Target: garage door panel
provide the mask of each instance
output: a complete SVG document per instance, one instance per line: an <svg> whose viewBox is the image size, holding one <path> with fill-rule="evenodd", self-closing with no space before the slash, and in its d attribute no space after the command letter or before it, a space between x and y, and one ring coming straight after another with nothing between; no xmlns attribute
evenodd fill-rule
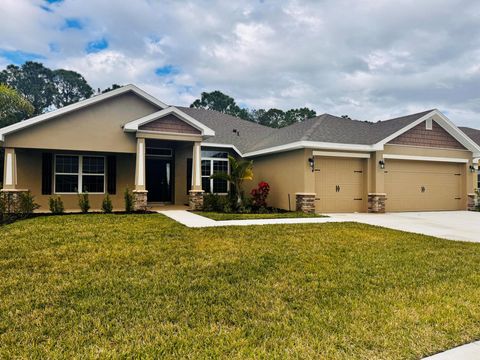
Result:
<svg viewBox="0 0 480 360"><path fill-rule="evenodd" d="M446 163L442 162L436 163L416 161L392 160L386 161L385 176L385 189L387 194L386 211L424 211L447 210L457 210L463 208L462 196L463 190L462 182L464 182L463 165L456 163Z"/></svg>
<svg viewBox="0 0 480 360"><path fill-rule="evenodd" d="M364 191L364 171L365 161L361 159L315 157L315 181L316 195L316 209L320 212L357 212L364 211L366 201L363 195Z"/></svg>

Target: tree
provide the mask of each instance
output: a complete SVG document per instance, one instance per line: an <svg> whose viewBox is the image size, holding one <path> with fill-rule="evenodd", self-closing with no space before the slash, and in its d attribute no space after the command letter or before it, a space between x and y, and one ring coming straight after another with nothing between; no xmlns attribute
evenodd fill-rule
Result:
<svg viewBox="0 0 480 360"><path fill-rule="evenodd" d="M285 117L285 112L279 109L272 108L267 111L263 110L263 112L258 119L258 123L262 125L271 127L276 128L282 127Z"/></svg>
<svg viewBox="0 0 480 360"><path fill-rule="evenodd" d="M0 84L0 128L17 122L26 118L30 117L34 112L34 108L31 103L27 100L14 89L4 84Z"/></svg>
<svg viewBox="0 0 480 360"><path fill-rule="evenodd" d="M243 203L243 198L242 185L245 180L253 180L253 161L244 159L237 160L237 159L229 155L230 174L226 173L216 173L210 176L212 179L216 179L225 180L231 184L231 191L233 196L236 197L237 206L240 207Z"/></svg>
<svg viewBox="0 0 480 360"><path fill-rule="evenodd" d="M295 109L291 109L286 112L284 122L281 127L291 125L295 123L304 121L305 120L316 116L316 112L313 110L305 107L303 108Z"/></svg>
<svg viewBox="0 0 480 360"><path fill-rule="evenodd" d="M12 87L22 94L34 107L34 116L42 113L51 106L52 106L56 89L53 83L53 74L51 70L45 67L40 63L28 61L20 67L15 65L8 65L7 68L0 73L0 83L4 83Z"/></svg>
<svg viewBox="0 0 480 360"><path fill-rule="evenodd" d="M313 110L305 107L296 109L291 109L285 112L283 110L273 108L268 110L262 109L251 109L241 108L238 106L233 98L217 90L209 93L202 91L201 98L194 101L190 106L193 108L201 108L214 110L235 116L270 127L279 128L303 121L308 118L316 116L316 112Z"/></svg>
<svg viewBox="0 0 480 360"><path fill-rule="evenodd" d="M24 96L34 106L34 111L33 115L37 115L43 113L49 109L62 107L84 99L88 98L93 94L93 90L82 76L76 72L62 69L52 70L37 62L28 61L21 66L9 65L0 74L0 82L11 86Z"/></svg>
<svg viewBox="0 0 480 360"><path fill-rule="evenodd" d="M112 84L112 86L107 88L102 91L101 92L102 94L122 87L121 85L116 84ZM100 90L99 88L98 91L100 94Z"/></svg>
<svg viewBox="0 0 480 360"><path fill-rule="evenodd" d="M53 71L53 83L56 89L54 96L53 103L56 108L58 108L72 104L92 96L94 92L93 90L81 74L69 70L59 69Z"/></svg>
<svg viewBox="0 0 480 360"><path fill-rule="evenodd" d="M239 117L246 120L251 120L249 113L247 109L243 109L238 106L233 98L217 90L209 93L207 92L201 92L201 98L194 101L190 106L192 108L199 108L215 110L223 113Z"/></svg>

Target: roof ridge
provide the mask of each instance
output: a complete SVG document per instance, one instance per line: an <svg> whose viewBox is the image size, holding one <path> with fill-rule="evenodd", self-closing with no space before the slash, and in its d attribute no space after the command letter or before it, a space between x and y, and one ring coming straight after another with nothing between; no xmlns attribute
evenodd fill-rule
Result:
<svg viewBox="0 0 480 360"><path fill-rule="evenodd" d="M325 113L320 115L319 115L310 127L307 131L305 131L301 138L301 140L308 140L308 139L313 132L318 128L323 121L326 115L329 115ZM314 119L316 118L312 118L312 120Z"/></svg>

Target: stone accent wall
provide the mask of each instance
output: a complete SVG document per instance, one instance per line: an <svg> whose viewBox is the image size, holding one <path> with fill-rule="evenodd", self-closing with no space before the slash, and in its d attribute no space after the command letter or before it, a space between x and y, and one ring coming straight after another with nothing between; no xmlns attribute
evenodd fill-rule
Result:
<svg viewBox="0 0 480 360"><path fill-rule="evenodd" d="M477 206L478 198L476 194L474 193L469 193L467 196L467 210L470 211L477 211Z"/></svg>
<svg viewBox="0 0 480 360"><path fill-rule="evenodd" d="M316 213L315 212L315 198L316 194L314 193L296 193L296 211L301 212L312 214Z"/></svg>
<svg viewBox="0 0 480 360"><path fill-rule="evenodd" d="M371 213L385 213L385 208L386 194L382 193L369 193L368 196L368 212Z"/></svg>
<svg viewBox="0 0 480 360"><path fill-rule="evenodd" d="M167 115L167 116L140 126L139 130L156 131L160 131L176 133L189 134L201 134L201 132L187 123L173 115Z"/></svg>
<svg viewBox="0 0 480 360"><path fill-rule="evenodd" d="M14 214L18 213L19 206L19 202L20 194L23 193L28 193L28 190L7 189L3 189L0 191L0 195L4 201L6 206L5 211L8 214Z"/></svg>
<svg viewBox="0 0 480 360"><path fill-rule="evenodd" d="M146 190L135 190L131 193L133 193L134 211L147 211L147 197L148 191Z"/></svg>
<svg viewBox="0 0 480 360"><path fill-rule="evenodd" d="M189 206L190 210L198 211L199 210L203 210L204 191L202 190L190 190L189 193Z"/></svg>
<svg viewBox="0 0 480 360"><path fill-rule="evenodd" d="M426 130L426 123L423 122L389 142L389 144L407 145L440 148L465 149L463 145L461 144L444 129L433 120L432 121L432 130Z"/></svg>

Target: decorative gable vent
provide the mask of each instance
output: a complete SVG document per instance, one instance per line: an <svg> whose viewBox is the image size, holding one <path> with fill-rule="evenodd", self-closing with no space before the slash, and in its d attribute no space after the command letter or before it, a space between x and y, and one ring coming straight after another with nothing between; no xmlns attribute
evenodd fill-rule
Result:
<svg viewBox="0 0 480 360"><path fill-rule="evenodd" d="M432 122L432 118L430 118L426 120L426 130L432 130L433 127Z"/></svg>

